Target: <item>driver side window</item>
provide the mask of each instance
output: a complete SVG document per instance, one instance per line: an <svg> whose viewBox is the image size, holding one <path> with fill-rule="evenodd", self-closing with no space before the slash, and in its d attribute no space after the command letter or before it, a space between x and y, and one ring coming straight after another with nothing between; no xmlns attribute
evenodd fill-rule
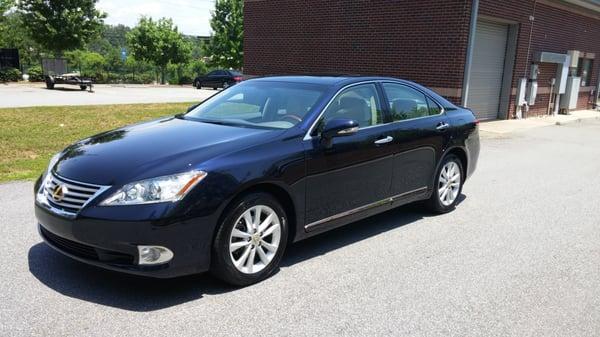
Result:
<svg viewBox="0 0 600 337"><path fill-rule="evenodd" d="M320 132L326 123L334 119L350 119L356 121L361 128L375 125L384 124L383 115L375 84L365 84L351 87L341 92L331 103L323 115L321 120L317 129Z"/></svg>

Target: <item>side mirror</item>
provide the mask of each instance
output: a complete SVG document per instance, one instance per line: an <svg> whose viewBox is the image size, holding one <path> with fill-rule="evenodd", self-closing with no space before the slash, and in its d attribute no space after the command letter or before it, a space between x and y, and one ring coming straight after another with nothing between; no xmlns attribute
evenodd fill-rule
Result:
<svg viewBox="0 0 600 337"><path fill-rule="evenodd" d="M349 119L334 119L327 122L321 133L321 142L323 146L327 149L332 148L332 139L335 137L340 137L349 136L355 134L359 130L359 126L357 122L353 120Z"/></svg>
<svg viewBox="0 0 600 337"><path fill-rule="evenodd" d="M357 122L353 120L349 119L334 119L327 122L321 133L321 137L324 139L330 139L336 137L340 137L353 135L359 130L359 126Z"/></svg>

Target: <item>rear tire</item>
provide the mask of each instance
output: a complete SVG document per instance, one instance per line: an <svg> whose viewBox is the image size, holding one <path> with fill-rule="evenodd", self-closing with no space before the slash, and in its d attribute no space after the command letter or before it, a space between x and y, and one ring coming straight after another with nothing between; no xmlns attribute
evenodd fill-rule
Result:
<svg viewBox="0 0 600 337"><path fill-rule="evenodd" d="M225 216L217 231L212 248L211 274L227 283L237 286L247 286L261 281L272 275L278 268L286 247L288 236L287 219L284 209L272 195L265 193L253 193L242 197L232 203L232 207L225 211Z"/></svg>
<svg viewBox="0 0 600 337"><path fill-rule="evenodd" d="M196 88L199 89L203 88L202 87L202 83L201 82L197 82L196 84Z"/></svg>
<svg viewBox="0 0 600 337"><path fill-rule="evenodd" d="M80 90L84 91L85 90L87 89L87 86L85 85L80 85Z"/></svg>
<svg viewBox="0 0 600 337"><path fill-rule="evenodd" d="M427 209L431 212L441 214L449 212L455 208L461 194L464 181L464 172L462 162L457 156L450 154L444 158L436 174L436 178L434 184L434 188L431 196L425 203Z"/></svg>
<svg viewBox="0 0 600 337"><path fill-rule="evenodd" d="M54 89L54 85L55 85L53 80L49 78L47 79L46 80L46 85L47 89Z"/></svg>

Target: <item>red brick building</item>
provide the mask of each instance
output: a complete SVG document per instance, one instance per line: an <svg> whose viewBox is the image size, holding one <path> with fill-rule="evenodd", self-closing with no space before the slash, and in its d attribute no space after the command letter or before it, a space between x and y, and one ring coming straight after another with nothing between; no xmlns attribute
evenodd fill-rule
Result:
<svg viewBox="0 0 600 337"><path fill-rule="evenodd" d="M412 80L430 87L456 103L471 107L482 119L511 118L521 114L530 116L591 107L597 99L597 89L600 79L600 0L428 0L414 1L392 0L245 0L244 73L250 76L278 74L327 73L386 75Z"/></svg>

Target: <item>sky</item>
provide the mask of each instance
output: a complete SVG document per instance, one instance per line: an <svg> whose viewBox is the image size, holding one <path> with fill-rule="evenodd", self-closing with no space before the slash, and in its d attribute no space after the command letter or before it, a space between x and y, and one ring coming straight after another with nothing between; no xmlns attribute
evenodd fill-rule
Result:
<svg viewBox="0 0 600 337"><path fill-rule="evenodd" d="M214 0L98 0L97 7L108 15L104 22L113 25L121 24L132 27L135 26L141 15L145 15L157 19L164 17L171 18L181 33L188 35L201 36L206 36L210 35L210 27L209 23L211 12L214 8Z"/></svg>

